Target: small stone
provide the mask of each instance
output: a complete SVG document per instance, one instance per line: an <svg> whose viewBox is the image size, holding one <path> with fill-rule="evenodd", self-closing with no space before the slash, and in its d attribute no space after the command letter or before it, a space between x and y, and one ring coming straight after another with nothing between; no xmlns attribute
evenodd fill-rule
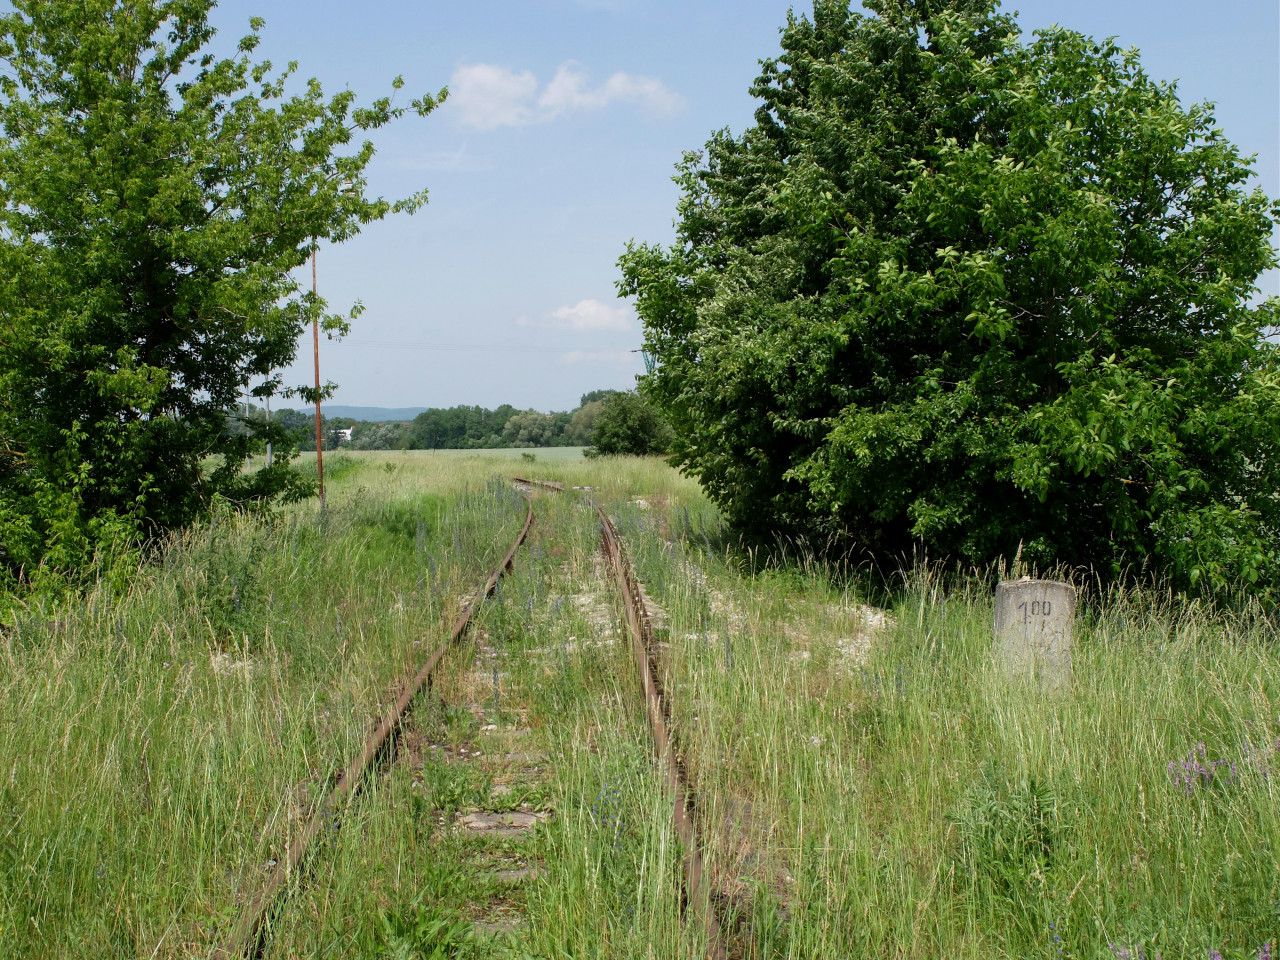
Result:
<svg viewBox="0 0 1280 960"><path fill-rule="evenodd" d="M513 885L526 882L539 876L541 872L538 867L530 866L496 870L493 875L494 879L501 883Z"/></svg>
<svg viewBox="0 0 1280 960"><path fill-rule="evenodd" d="M499 813L484 811L478 811L462 815L457 822L459 827L472 832L503 836L517 835L528 831L550 818L550 814L545 812L509 812Z"/></svg>

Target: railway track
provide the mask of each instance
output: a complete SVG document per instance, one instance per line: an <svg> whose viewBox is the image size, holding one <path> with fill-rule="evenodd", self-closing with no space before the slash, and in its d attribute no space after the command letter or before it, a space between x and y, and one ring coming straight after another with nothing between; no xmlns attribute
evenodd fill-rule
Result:
<svg viewBox="0 0 1280 960"><path fill-rule="evenodd" d="M449 637L432 652L413 676L406 680L397 699L380 720L359 751L337 775L286 852L245 907L229 937L212 955L220 960L258 960L267 946L270 918L279 905L292 878L306 866L312 843L327 825L340 818L344 807L374 769L389 755L417 696L429 683L447 654L468 634L474 613L495 591L502 576L509 571L534 522L533 489L538 488L558 493L569 492L560 484L517 477L512 479L526 497L526 515L522 528L503 559L454 621ZM683 870L682 911L704 930L707 960L727 960L727 922L718 912L706 882L695 795L672 734L670 710L655 668L653 631L649 612L617 529L603 507L591 497L587 498L600 523L601 545L609 574L623 602L625 625L644 693L646 713L655 755L672 805L672 822L682 848Z"/></svg>
<svg viewBox="0 0 1280 960"><path fill-rule="evenodd" d="M341 816L343 808L367 777L390 752L419 693L428 685L444 657L469 631L474 613L495 591L502 576L512 568L516 554L534 523L533 500L526 495L526 515L521 530L500 563L473 597L465 603L453 625L448 639L433 650L414 675L407 678L397 699L382 717L359 751L335 777L330 787L317 804L302 830L289 845L285 855L275 866L244 909L230 936L212 955L220 960L255 960L262 955L266 944L268 920L281 899L291 877L304 867L312 843L325 826Z"/></svg>
<svg viewBox="0 0 1280 960"><path fill-rule="evenodd" d="M706 883L701 841L693 788L672 737L670 711L655 668L652 622L637 580L615 525L602 506L593 498L587 497L600 522L602 549L612 578L622 598L627 629L644 692L646 711L656 759L661 768L672 807L672 821L683 850L684 908L704 929L707 960L727 960L727 921L719 915ZM565 493L564 485L518 477L514 481L530 489L536 487Z"/></svg>

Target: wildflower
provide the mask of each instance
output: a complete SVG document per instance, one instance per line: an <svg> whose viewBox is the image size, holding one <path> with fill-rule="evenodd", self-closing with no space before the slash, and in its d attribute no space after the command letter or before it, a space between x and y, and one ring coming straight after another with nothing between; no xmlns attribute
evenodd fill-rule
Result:
<svg viewBox="0 0 1280 960"><path fill-rule="evenodd" d="M1063 938L1057 930L1055 922L1051 921L1049 925L1055 949L1055 956L1061 960L1065 955L1065 950Z"/></svg>
<svg viewBox="0 0 1280 960"><path fill-rule="evenodd" d="M1208 788L1216 784L1231 785L1237 780L1237 769L1234 762L1224 759L1209 761L1207 754L1207 748L1204 742L1199 742L1188 754L1187 759L1180 761L1172 761L1166 766L1172 783L1184 793L1189 795L1195 792L1197 787ZM1227 771L1221 774L1224 767Z"/></svg>

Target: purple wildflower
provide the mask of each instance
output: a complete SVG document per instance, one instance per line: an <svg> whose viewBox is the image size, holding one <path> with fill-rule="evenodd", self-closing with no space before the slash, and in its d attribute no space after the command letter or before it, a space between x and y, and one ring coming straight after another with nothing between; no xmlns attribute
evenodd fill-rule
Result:
<svg viewBox="0 0 1280 960"><path fill-rule="evenodd" d="M1180 761L1171 761L1167 767L1170 778L1176 788L1189 795L1195 792L1198 787L1206 789L1216 784L1231 785L1237 780L1237 769L1235 763L1227 759L1208 760L1207 748L1204 742L1199 742L1188 754L1187 759Z"/></svg>

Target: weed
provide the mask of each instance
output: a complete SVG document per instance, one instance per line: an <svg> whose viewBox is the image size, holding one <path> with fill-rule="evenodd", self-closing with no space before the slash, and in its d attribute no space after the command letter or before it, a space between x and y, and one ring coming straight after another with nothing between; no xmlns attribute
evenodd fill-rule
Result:
<svg viewBox="0 0 1280 960"><path fill-rule="evenodd" d="M1016 902L1042 897L1062 829L1058 798L1048 786L1034 778L1012 781L988 767L963 795L953 819L960 839L960 867L986 895Z"/></svg>
<svg viewBox="0 0 1280 960"><path fill-rule="evenodd" d="M478 943L472 934L470 925L457 916L440 913L429 905L419 903L407 914L382 913L381 922L381 949L375 956L389 960L466 960L481 956Z"/></svg>
<svg viewBox="0 0 1280 960"><path fill-rule="evenodd" d="M1134 590L1092 597L1078 622L1072 685L1050 699L1005 682L992 657L990 578L920 566L907 574L875 633L849 644L861 599L841 570L820 566L796 544L788 554L743 556L725 539L722 520L692 482L656 460L583 460L540 451L538 471L630 515L628 551L671 626L658 655L680 749L703 815L714 825L745 809L734 830L709 830L706 866L713 883L730 887L758 957L1097 958L1124 951L1206 958L1211 943L1231 960L1272 960L1276 935L1280 650L1266 617L1215 612ZM524 520L524 503L504 479L518 461L459 454L372 453L331 458L325 533L314 505L293 505L277 518L226 515L169 543L123 593L105 582L74 603L25 606L0 638L0 954L42 959L208 952L269 860L278 857L324 781L353 753L402 677L447 633L457 598L474 592ZM503 773L504 794L496 800L481 758L401 763L363 788L277 915L274 934L297 956L668 957L699 956L699 933L681 917L679 852L659 771L655 769L630 650L574 604L591 572L599 531L573 495L538 494L538 538L479 623L503 651L502 710L534 744L495 748L547 759ZM427 741L470 747L490 702L490 663L467 661L467 646L451 653L431 705L419 704L412 719ZM519 935L488 939L466 922L495 893L477 876L480 853L512 859L516 850L544 872L502 904L528 919ZM528 806L555 813L531 838L478 838L442 828L447 810Z"/></svg>
<svg viewBox="0 0 1280 960"><path fill-rule="evenodd" d="M1238 781L1237 764L1226 759L1208 760L1206 743L1200 742L1188 752L1187 758L1180 761L1170 761L1167 767L1170 779L1179 792L1190 795L1200 790L1226 789Z"/></svg>

